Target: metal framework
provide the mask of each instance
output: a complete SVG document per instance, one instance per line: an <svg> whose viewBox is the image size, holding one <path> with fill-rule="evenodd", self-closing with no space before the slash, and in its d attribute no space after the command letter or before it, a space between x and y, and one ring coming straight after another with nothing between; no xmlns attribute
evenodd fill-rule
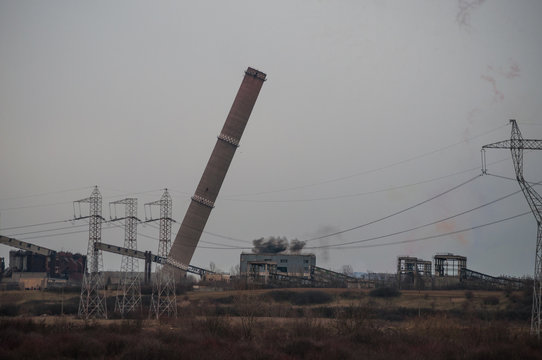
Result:
<svg viewBox="0 0 542 360"><path fill-rule="evenodd" d="M465 268L462 268L460 274L460 282L477 282L486 285L491 288L510 289L520 290L525 287L526 287L527 283L525 280L519 278L505 277L497 277L485 274Z"/></svg>
<svg viewBox="0 0 542 360"><path fill-rule="evenodd" d="M434 256L434 264L435 276L442 277L460 277L461 269L466 268L467 264L467 258L464 256L456 255L449 253L445 254L438 254Z"/></svg>
<svg viewBox="0 0 542 360"><path fill-rule="evenodd" d="M115 311L118 312L123 316L132 311L142 310L141 293L141 286L138 259L130 256L122 256L121 263L121 275L115 303ZM137 213L137 199L133 198L128 198L116 201L110 203L110 211L113 204L114 216L111 220L116 221L124 220L125 230L125 236L124 247L130 249L137 250L137 226L138 222ZM125 205L124 217L117 217L116 205Z"/></svg>
<svg viewBox="0 0 542 360"><path fill-rule="evenodd" d="M79 219L88 218L89 222L89 238L87 250L87 260L82 285L78 312L78 316L85 319L94 318L107 318L107 310L105 290L103 275L103 263L102 252L95 246L101 242L102 216L102 197L96 185L89 198L82 199L74 202L74 212L76 203L79 208L79 217L74 213L74 218ZM89 203L89 216L81 216L81 204Z"/></svg>
<svg viewBox="0 0 542 360"><path fill-rule="evenodd" d="M142 251L124 248L119 246L104 243L100 243L95 246L101 250L117 254L129 256L140 259L144 260L147 262L155 262L162 265L166 265L174 267L184 271L198 275L203 278L207 274L216 274L215 272L205 269L197 267L196 266L170 262L169 259L153 254L148 251Z"/></svg>
<svg viewBox="0 0 542 360"><path fill-rule="evenodd" d="M537 235L535 257L533 299L531 325L531 333L536 335L540 338L541 319L542 285L542 198L523 177L523 152L525 149L530 150L542 150L542 140L524 139L515 120L510 120L512 127L510 140L501 141L483 146L482 151L485 155L485 149L493 148L498 149L510 149L514 165L517 180L522 191L537 222ZM482 172L487 174L485 161L485 157L482 155Z"/></svg>
<svg viewBox="0 0 542 360"><path fill-rule="evenodd" d="M406 282L408 285L412 284L415 286L417 286L424 283L422 277L431 278L432 269L432 265L431 261L419 259L415 257L405 256L399 256L397 262L397 281L400 288L401 288L402 283Z"/></svg>
<svg viewBox="0 0 542 360"><path fill-rule="evenodd" d="M174 271L171 265L156 265L155 275L156 273L151 299L151 303L149 316L159 318L162 316L169 316L177 317L177 312ZM146 204L144 205L149 207L150 219L146 218L146 222L155 221L159 221L159 233L158 256L166 260L171 246L172 200L166 188L160 200ZM152 206L159 206L160 216L157 220L152 217Z"/></svg>

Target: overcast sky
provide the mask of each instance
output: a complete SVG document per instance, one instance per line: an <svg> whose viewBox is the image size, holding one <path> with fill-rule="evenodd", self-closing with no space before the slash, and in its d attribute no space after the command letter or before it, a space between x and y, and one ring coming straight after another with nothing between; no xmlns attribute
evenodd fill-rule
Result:
<svg viewBox="0 0 542 360"><path fill-rule="evenodd" d="M238 262L243 246L249 251L253 238L277 236L307 240L363 225L378 219L386 219L358 229L306 243L317 256L317 266L338 270L347 263L356 271L395 272L397 255L408 255L430 260L437 253L448 252L468 256L468 268L493 275L533 275L537 226L532 214L465 232L401 244L359 248L434 236L489 223L530 211L521 193L464 215L395 236L383 236L447 218L520 190L517 182L489 175L470 180L481 173L480 147L510 137L509 119L517 119L524 138L542 139L542 104L540 90L542 82L542 3L538 1L384 1L10 1L0 0L0 233L55 249L86 253L89 232L82 221L18 228L13 227L73 219L72 201L88 197L96 184L104 197L103 216L109 218L109 202L130 196L139 198L139 218L145 218L143 204L159 199L165 187L173 196L174 218L181 222L248 65L268 74L192 263L207 268L212 261L225 272ZM488 172L498 176L515 177L509 150L487 151ZM542 182L541 152L525 153L525 179ZM157 251L157 228L139 227L138 249ZM103 225L102 242L123 245L123 229ZM116 255L104 253L104 269L119 270L121 259ZM352 244L347 249L332 245L374 238L380 239ZM416 207L412 207L463 183L461 187ZM0 256L8 257L10 248L0 245Z"/></svg>

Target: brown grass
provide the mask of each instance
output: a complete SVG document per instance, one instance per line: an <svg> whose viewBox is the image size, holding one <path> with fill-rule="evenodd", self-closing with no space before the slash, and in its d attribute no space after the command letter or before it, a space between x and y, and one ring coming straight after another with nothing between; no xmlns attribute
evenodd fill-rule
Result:
<svg viewBox="0 0 542 360"><path fill-rule="evenodd" d="M144 319L83 321L70 316L0 317L0 359L43 358L173 359L387 359L395 357L403 359L542 359L542 345L530 335L528 319L506 319L504 313L527 306L527 297L520 293L480 292L474 290L471 296L462 291L403 291L399 298L371 298L366 290L328 289L287 289L294 292L284 297L273 295L272 290L209 292L191 292L179 297L179 318L158 321ZM42 301L51 302L54 298L27 292L2 292L0 296L3 305L8 298L19 306L34 304L43 296ZM333 301L321 303L326 298L313 291L325 292ZM300 298L315 304L294 305Z"/></svg>

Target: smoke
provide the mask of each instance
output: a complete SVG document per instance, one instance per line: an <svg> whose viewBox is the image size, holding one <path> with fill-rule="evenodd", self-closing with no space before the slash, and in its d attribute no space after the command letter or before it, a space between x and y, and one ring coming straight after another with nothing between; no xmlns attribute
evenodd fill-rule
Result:
<svg viewBox="0 0 542 360"><path fill-rule="evenodd" d="M445 221L436 224L436 230L442 233L453 232L457 230L457 228L455 222L451 221ZM468 245L469 243L468 239L467 239L463 233L460 233L452 235L461 245Z"/></svg>
<svg viewBox="0 0 542 360"><path fill-rule="evenodd" d="M286 237L273 237L263 238L253 240L253 245L252 252L257 254L268 253L282 253L288 250L293 253L297 253L301 251L305 245L306 242L295 239L291 239L290 243Z"/></svg>
<svg viewBox="0 0 542 360"><path fill-rule="evenodd" d="M302 250L306 243L305 241L301 241L296 239L292 239L290 242L290 246L289 248L290 252L294 253L298 253Z"/></svg>
<svg viewBox="0 0 542 360"><path fill-rule="evenodd" d="M460 26L470 31L471 23L471 13L482 5L486 0L458 0L458 12L456 16L456 20L459 25Z"/></svg>

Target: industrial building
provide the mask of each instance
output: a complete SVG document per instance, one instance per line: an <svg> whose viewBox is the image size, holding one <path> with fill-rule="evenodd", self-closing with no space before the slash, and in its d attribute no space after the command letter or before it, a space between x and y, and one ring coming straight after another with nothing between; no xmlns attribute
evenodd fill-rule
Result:
<svg viewBox="0 0 542 360"><path fill-rule="evenodd" d="M397 283L400 288L434 288L447 287L457 285L461 280L460 275L466 268L468 259L464 256L456 255L449 253L442 253L434 256L434 275L432 272L432 265L431 261L409 256L399 256L397 259Z"/></svg>
<svg viewBox="0 0 542 360"><path fill-rule="evenodd" d="M459 277L461 270L467 268L467 258L464 256L456 255L449 253L442 253L434 256L435 270L435 276L444 277Z"/></svg>
<svg viewBox="0 0 542 360"><path fill-rule="evenodd" d="M409 285L413 285L415 288L426 287L426 282L430 284L432 273L432 265L431 261L424 260L408 256L399 256L397 263L397 280L399 288L402 288Z"/></svg>
<svg viewBox="0 0 542 360"><path fill-rule="evenodd" d="M264 253L242 253L240 256L240 276L256 279L262 279L265 281L271 277L282 276L311 279L316 267L316 258L314 254Z"/></svg>
<svg viewBox="0 0 542 360"><path fill-rule="evenodd" d="M18 250L10 251L9 271L12 275L16 273L42 273L46 274L51 278L61 278L76 282L80 282L83 276L86 260L86 256L79 254L74 254L67 252L60 252L47 255L37 254L31 251Z"/></svg>

